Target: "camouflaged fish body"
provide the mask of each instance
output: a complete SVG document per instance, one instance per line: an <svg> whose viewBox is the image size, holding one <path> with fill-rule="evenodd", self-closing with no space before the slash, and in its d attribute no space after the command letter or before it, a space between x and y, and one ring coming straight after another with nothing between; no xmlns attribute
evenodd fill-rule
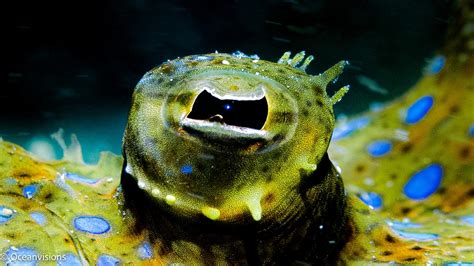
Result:
<svg viewBox="0 0 474 266"><path fill-rule="evenodd" d="M169 62L145 75L137 87L124 142L125 161L106 153L97 166L86 166L80 162L65 161L46 163L36 160L19 147L1 141L1 167L0 231L3 237L0 248L5 254L48 255L61 255L64 263L107 265L117 263L165 264L170 263L199 264L239 264L343 262L364 263L368 261L410 263L471 260L468 246L473 240L465 237L473 232L469 220L473 201L459 194L464 201L451 197L442 217L448 224L434 222L426 210L439 201L437 196L429 197L426 205L409 198L398 202L390 201L391 193L366 186L368 182L349 171L359 162L380 164L385 155L374 156L374 150L353 150L355 154L369 153L373 158L366 157L356 158L343 156L340 149L358 149L363 140L351 142L351 138L364 137L359 132L365 127L370 140L377 141L373 134L385 134L383 130L368 130L367 117L371 121L392 114L403 101L381 111L353 119L358 123L340 123L333 137L335 143L330 153L347 172L348 189L358 197L345 194L339 174L330 162L326 152L333 125L332 106L341 94L328 98L323 87L343 69L344 61L319 76L310 76L290 65L285 57L280 64L222 54L212 54L185 58ZM268 103L268 120L260 133L255 129L248 132L241 128L229 128L222 120L186 121L194 98L204 91L218 91L227 88L242 88L241 100L258 100L263 91ZM421 219L401 222L399 210L417 204ZM406 98L411 99L427 93L426 88L438 88L433 77L427 77L421 89L414 89ZM209 73L199 68L197 79L183 70L181 61L195 67L205 58ZM452 183L465 173L463 188L469 188L469 171L455 174L451 171L445 176L444 187ZM457 72L443 76L446 81L471 78L463 69L471 63L459 66ZM262 77L270 65L289 75L292 79ZM465 157L460 163L451 164L460 170L472 167L472 159ZM459 243L458 249L446 249L436 246L437 241ZM465 125L470 118L460 111L460 118L446 125ZM166 84L177 82L168 90L155 90L160 81ZM275 101L273 97L290 102L273 108ZM239 65L237 79L233 71L223 66ZM380 181L390 165L380 167ZM176 64L182 66L176 75L170 70ZM380 208L374 195L381 197L385 206ZM199 82L207 75L215 82ZM463 101L473 101L467 90ZM254 75L244 72L251 65ZM253 69L257 61L265 67ZM122 168L122 187L118 185ZM430 135L434 141L442 135ZM397 150L392 148L391 153L395 156ZM466 137L473 139L469 130ZM226 128L222 134L218 127ZM401 181L392 186L400 187Z"/></svg>
<svg viewBox="0 0 474 266"><path fill-rule="evenodd" d="M41 161L14 144L0 140L0 259L7 260L22 255L30 264L55 265L58 260L64 265L99 265L136 264L151 265L180 264L191 265L328 264L345 263L353 265L392 263L455 265L474 262L474 228L473 172L474 162L474 120L471 107L474 103L472 42L474 34L468 30L474 16L468 1L460 1L461 11L456 25L465 25L467 30L456 26L440 60L433 66L425 69L425 76L403 97L384 107L338 123L334 131L333 106L347 90L347 86L331 97L326 96L325 86L340 73L346 62L342 61L320 75L309 76L303 71L313 58L300 53L291 58L288 52L276 64L240 54L213 54L192 56L167 62L146 74L137 86L124 139L124 159L104 152L98 165L90 166L81 162L77 147L66 152L68 160L53 162ZM224 111L203 118L192 114L198 107L198 98L203 95L215 103L237 103L266 103L266 119L260 127L240 125ZM341 170L344 177L345 190L340 175Z"/></svg>
<svg viewBox="0 0 474 266"><path fill-rule="evenodd" d="M321 75L313 76L307 75L304 70L311 57L299 68L295 67L305 58L302 52L290 59L288 52L276 63L242 56L217 53L183 58L168 62L146 74L135 90L123 147L126 162L122 178L126 205L137 219L137 230L152 228L167 262L193 262L211 263L226 261L230 263L257 263L307 261L321 262L334 261L348 236L345 198L341 178L334 169L326 154L334 122L332 105L342 94L329 98L325 90L326 85L341 72L346 62L342 61ZM248 102L265 99L268 106L266 121L260 129L226 123L226 113L216 113L205 119L190 118L197 98L206 93L216 101ZM193 223L195 230L187 230L188 223ZM188 246L192 246L199 252L189 252ZM168 229L162 224L171 224ZM235 259L226 259L229 255Z"/></svg>
<svg viewBox="0 0 474 266"><path fill-rule="evenodd" d="M381 180L392 164L383 165L383 149L359 149L361 144L379 140L372 134L385 134L382 129L368 130L376 118L389 116L405 104L405 99L381 111L352 120L339 124L333 137L334 143L331 154L347 173L348 190L358 196L346 195L339 173L333 167L326 152L333 125L332 106L340 96L327 97L324 86L341 71L344 61L319 76L310 76L292 66L286 58L279 64L223 54L212 54L185 58L169 62L145 75L137 87L124 142L125 161L106 153L97 166L87 166L80 162L64 161L49 163L38 161L19 147L2 141L0 155L1 183L0 214L1 251L8 254L63 256L63 263L108 265L118 263L167 264L171 263L200 264L335 263L397 262L404 263L472 261L469 248L473 238L465 237L472 233L472 199L462 193L449 197L437 215L443 222L435 221L428 212L441 196L432 196L423 202L408 193L405 200L391 201L391 192L369 186L366 180L349 171L360 164L380 165L377 180ZM264 95L268 102L268 118L261 130L246 130L219 120L187 121L193 101L203 91L222 97L243 97L239 100L257 100ZM472 79L464 69L472 65L471 61L458 67L455 73L420 80L421 87L410 92L406 99L423 99L430 89L443 88L439 95L450 88L438 84L452 84L453 80L467 80ZM450 165L453 169L445 173L444 187L461 181L469 192L469 168L473 165L462 146L457 145L462 160ZM452 122L445 122L446 127L456 128L469 122L469 114L461 110ZM400 191L418 171L406 168L408 175L391 186ZM417 206L418 219L400 221L407 206ZM291 79L264 77L270 66L288 75ZM183 61L196 68L204 58L207 67L191 73L183 71ZM390 152L398 162L403 162L404 149L391 148ZM340 149L354 149L353 154L370 154L359 158L344 156ZM428 136L435 142L444 135L421 130L420 136ZM468 130L454 139L472 141L472 132ZM462 88L462 81L458 86L465 92L464 102L472 101L472 94ZM244 90L237 96L227 96L221 90L232 87L231 94ZM444 244L458 243L455 249L439 247L438 240ZM288 104L272 107L276 100L287 100ZM160 82L173 87L160 91ZM237 74L230 69L231 64L239 65ZM422 115L429 121L429 111L417 112ZM366 136L370 141L349 141ZM244 70L250 66L255 73L251 75ZM383 208L378 205L377 196L383 199ZM181 65L179 72L173 72L174 65ZM435 166L427 172L437 175ZM391 145L406 145L406 140ZM253 69L258 61L263 67ZM119 187L121 168L123 184ZM364 126L367 135L360 135ZM437 148L432 154L441 154ZM46 265L57 263L49 260ZM211 77L210 82L202 77Z"/></svg>

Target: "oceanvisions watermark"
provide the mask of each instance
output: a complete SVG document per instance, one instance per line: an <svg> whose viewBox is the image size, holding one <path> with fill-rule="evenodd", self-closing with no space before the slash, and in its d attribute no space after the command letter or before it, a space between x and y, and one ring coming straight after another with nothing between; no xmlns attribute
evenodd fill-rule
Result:
<svg viewBox="0 0 474 266"><path fill-rule="evenodd" d="M0 253L0 262L25 262L46 261L65 261L66 259L66 255L60 255L38 254L19 254L14 252L10 253L8 252L6 253Z"/></svg>

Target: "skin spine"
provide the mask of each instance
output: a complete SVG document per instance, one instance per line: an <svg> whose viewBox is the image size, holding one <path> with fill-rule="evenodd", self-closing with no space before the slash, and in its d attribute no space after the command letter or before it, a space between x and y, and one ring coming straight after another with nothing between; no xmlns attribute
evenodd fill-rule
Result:
<svg viewBox="0 0 474 266"><path fill-rule="evenodd" d="M304 70L312 59L311 55L298 67L306 55L302 52L291 58L288 52L276 63L240 55L212 54L186 57L167 62L145 74L135 90L123 144L124 164L122 174L122 184L125 206L135 220L132 226L136 232L146 231L160 249L159 254L164 263L226 264L255 264L336 262L340 251L352 233L342 179L331 163L326 153L334 126L333 104L349 89L345 87L330 98L326 93L326 85L339 75L347 62L342 61L320 75L307 75ZM197 119L190 117L195 103L204 92L220 101L245 102L265 100L268 106L266 121L260 129L226 123L226 114L217 113L207 119Z"/></svg>

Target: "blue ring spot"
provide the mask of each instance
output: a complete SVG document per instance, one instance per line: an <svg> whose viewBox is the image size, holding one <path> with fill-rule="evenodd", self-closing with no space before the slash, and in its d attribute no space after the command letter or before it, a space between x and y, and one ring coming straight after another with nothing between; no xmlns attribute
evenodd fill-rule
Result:
<svg viewBox="0 0 474 266"><path fill-rule="evenodd" d="M390 152L392 148L392 144L390 141L386 140L378 140L373 142L368 145L367 150L370 155L374 157L381 157L385 155Z"/></svg>
<svg viewBox="0 0 474 266"><path fill-rule="evenodd" d="M8 207L1 205L0 206L0 225L5 223L12 219L15 215L15 214L14 210Z"/></svg>
<svg viewBox="0 0 474 266"><path fill-rule="evenodd" d="M434 100L432 96L428 95L429 96L424 96L420 98L416 101L408 108L405 119L405 123L410 124L415 124L422 120L429 111L431 108L434 102Z"/></svg>
<svg viewBox="0 0 474 266"><path fill-rule="evenodd" d="M5 264L14 266L12 265L30 266L37 265L37 260L34 260L33 256L38 256L38 254L34 249L27 247L17 247L19 248L10 247L5 254L7 259L10 258L17 258L21 256L25 259L23 260L15 260L9 261ZM29 261L28 258L32 258Z"/></svg>
<svg viewBox="0 0 474 266"><path fill-rule="evenodd" d="M58 260L57 263L58 266L60 265L69 266L82 266L82 264L78 257L74 254L72 253L68 253L64 255L64 259Z"/></svg>
<svg viewBox="0 0 474 266"><path fill-rule="evenodd" d="M471 216L467 216L461 217L461 220L465 223L470 224L468 225L474 226L474 215L469 215Z"/></svg>
<svg viewBox="0 0 474 266"><path fill-rule="evenodd" d="M107 222L104 218L96 216L79 216L74 219L74 227L78 230L79 230L83 232L94 234L103 234L109 231L111 227L110 226L109 222Z"/></svg>
<svg viewBox="0 0 474 266"><path fill-rule="evenodd" d="M332 140L337 140L342 139L349 136L354 132L366 126L370 123L370 118L368 117L359 117L339 126L335 128L332 136Z"/></svg>
<svg viewBox="0 0 474 266"><path fill-rule="evenodd" d="M193 170L192 166L190 165L183 165L180 170L181 170L181 173L186 174L191 174Z"/></svg>
<svg viewBox="0 0 474 266"><path fill-rule="evenodd" d="M469 135L470 137L474 137L474 123L472 124L471 125L469 129Z"/></svg>
<svg viewBox="0 0 474 266"><path fill-rule="evenodd" d="M436 234L422 233L407 232L399 230L394 229L394 230L399 236L404 238L407 239L417 241L428 241L435 240L439 238L439 235Z"/></svg>
<svg viewBox="0 0 474 266"><path fill-rule="evenodd" d="M444 67L446 62L446 58L444 56L440 55L437 56L430 60L430 62L426 68L425 69L426 74L430 75L434 75L439 73Z"/></svg>
<svg viewBox="0 0 474 266"><path fill-rule="evenodd" d="M99 180L100 179L93 179L85 177L82 176L77 174L71 173L67 173L65 174L65 178L66 178L73 181L80 183L92 185L96 184Z"/></svg>
<svg viewBox="0 0 474 266"><path fill-rule="evenodd" d="M472 262L450 262L443 264L443 266L474 266L474 263Z"/></svg>
<svg viewBox="0 0 474 266"><path fill-rule="evenodd" d="M30 199L37 193L38 189L38 185L36 184L30 184L32 185L28 185L23 188L22 193L25 198Z"/></svg>
<svg viewBox="0 0 474 266"><path fill-rule="evenodd" d="M382 199L377 193L371 192L367 192L369 193L364 193L360 195L359 196L359 197L365 204L374 209L378 209L378 208L382 207Z"/></svg>
<svg viewBox="0 0 474 266"><path fill-rule="evenodd" d="M424 199L428 197L436 191L440 184L443 176L443 169L441 165L437 164L431 164L425 168L415 173L404 186L404 194L408 197L415 200L420 200Z"/></svg>
<svg viewBox="0 0 474 266"><path fill-rule="evenodd" d="M118 265L121 263L120 259L117 258L109 255L100 255L97 260L96 265L97 266L107 266Z"/></svg>
<svg viewBox="0 0 474 266"><path fill-rule="evenodd" d="M18 183L17 180L11 177L7 177L9 178L5 178L4 181L7 185L16 185Z"/></svg>
<svg viewBox="0 0 474 266"><path fill-rule="evenodd" d="M153 257L153 251L151 246L150 243L146 242L144 242L139 246L137 250L138 256L141 260L145 260L150 259Z"/></svg>
<svg viewBox="0 0 474 266"><path fill-rule="evenodd" d="M30 212L30 217L38 224L42 226L44 226L46 223L46 217L43 213L39 212L32 212L31 214Z"/></svg>
<svg viewBox="0 0 474 266"><path fill-rule="evenodd" d="M172 61L171 63L175 68L175 72L185 72L187 68L187 67L184 62L183 60L174 60L176 61Z"/></svg>

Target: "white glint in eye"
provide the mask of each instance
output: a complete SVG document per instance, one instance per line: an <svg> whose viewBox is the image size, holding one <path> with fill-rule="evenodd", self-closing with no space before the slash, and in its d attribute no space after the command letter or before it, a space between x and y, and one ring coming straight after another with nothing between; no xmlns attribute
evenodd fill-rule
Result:
<svg viewBox="0 0 474 266"><path fill-rule="evenodd" d="M250 92L238 93L240 92L232 92L225 90L225 91L221 89L215 87L211 85L211 86L207 85L209 86L203 86L201 91L206 91L212 95L214 97L221 100L227 100L250 101L254 101L263 99L265 96L264 86L262 85L257 86L254 91Z"/></svg>

